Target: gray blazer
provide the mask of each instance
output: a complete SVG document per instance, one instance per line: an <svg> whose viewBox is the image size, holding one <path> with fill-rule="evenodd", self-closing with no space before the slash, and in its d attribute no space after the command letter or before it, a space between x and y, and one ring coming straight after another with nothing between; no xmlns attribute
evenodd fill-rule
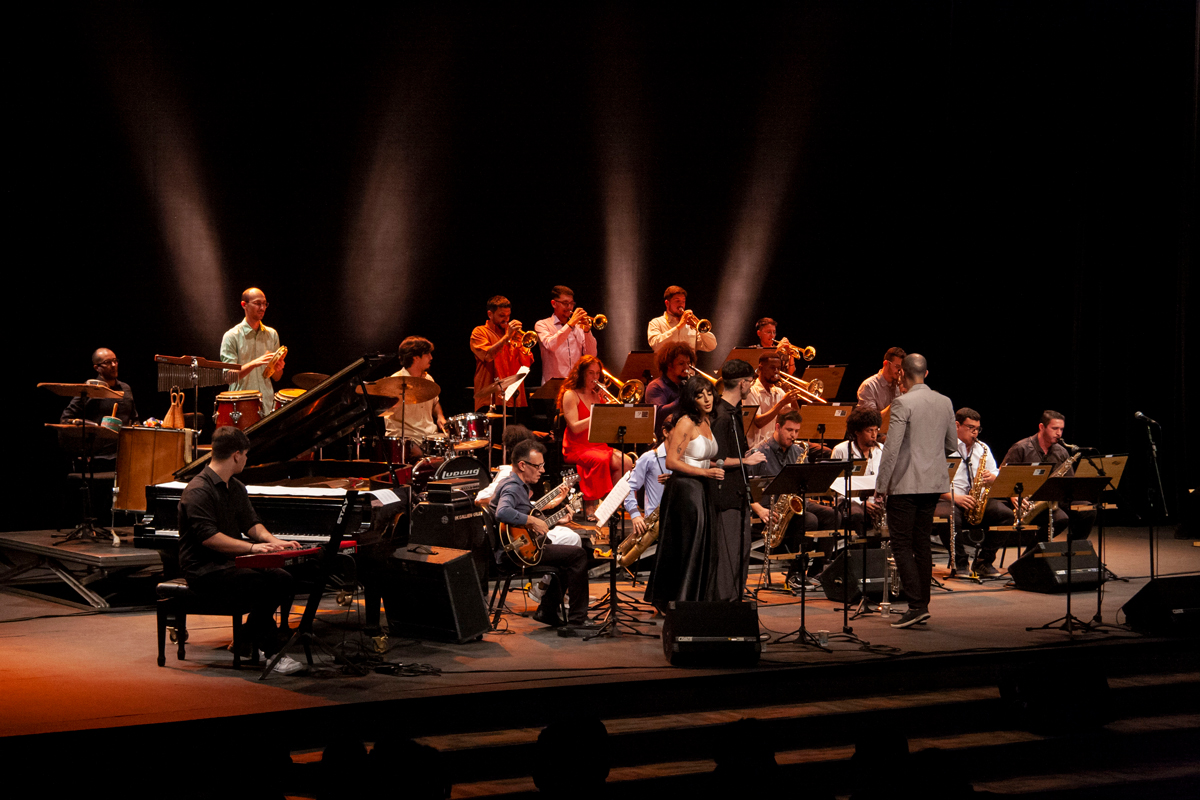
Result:
<svg viewBox="0 0 1200 800"><path fill-rule="evenodd" d="M881 494L910 494L943 493L951 491L945 456L956 453L957 439L954 411L950 400L924 384L916 384L905 394L897 397L891 407L891 420L877 478L876 489Z"/></svg>

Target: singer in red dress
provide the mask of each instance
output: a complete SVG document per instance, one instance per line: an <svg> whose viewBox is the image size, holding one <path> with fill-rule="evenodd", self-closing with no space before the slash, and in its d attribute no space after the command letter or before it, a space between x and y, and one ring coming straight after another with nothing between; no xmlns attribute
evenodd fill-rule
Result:
<svg viewBox="0 0 1200 800"><path fill-rule="evenodd" d="M565 423L563 446L564 462L576 465L580 478L580 489L584 498L584 511L588 522L595 522L594 511L624 473L632 469L632 461L605 444L588 442L589 422L592 406L597 403L604 404L607 399L598 387L604 365L595 356L585 355L576 362L562 384L557 404Z"/></svg>

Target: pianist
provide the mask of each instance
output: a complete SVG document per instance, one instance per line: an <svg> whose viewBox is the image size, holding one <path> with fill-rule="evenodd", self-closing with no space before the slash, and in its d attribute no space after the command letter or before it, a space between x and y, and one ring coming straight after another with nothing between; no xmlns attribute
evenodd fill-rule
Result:
<svg viewBox="0 0 1200 800"><path fill-rule="evenodd" d="M246 465L250 444L245 434L237 428L226 426L218 429L213 436L211 462L185 487L179 505L180 567L191 588L202 596L235 600L250 609L249 626L257 646L269 657L280 648L283 638L274 621L274 612L294 596L292 575L284 569L249 569L236 567L236 556L301 548L299 543L279 540L269 532L256 515L244 484L235 477ZM301 664L285 657L276 667L276 671L293 672L301 668ZM286 610L282 628L287 629Z"/></svg>

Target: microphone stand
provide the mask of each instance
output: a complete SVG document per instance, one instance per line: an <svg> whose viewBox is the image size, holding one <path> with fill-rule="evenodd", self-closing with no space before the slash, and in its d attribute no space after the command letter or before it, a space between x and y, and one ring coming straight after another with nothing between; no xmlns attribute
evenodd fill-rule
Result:
<svg viewBox="0 0 1200 800"><path fill-rule="evenodd" d="M1147 497L1149 505L1148 523L1150 558L1150 579L1154 580L1157 576L1156 564L1157 558L1157 533L1155 525L1156 514L1155 493L1155 486L1157 486L1157 495L1163 510L1164 519L1169 516L1162 487L1161 476L1157 455L1157 446L1151 428L1151 424L1158 425L1138 411L1134 418L1145 423L1149 454L1155 477L1155 483L1150 485L1147 490Z"/></svg>

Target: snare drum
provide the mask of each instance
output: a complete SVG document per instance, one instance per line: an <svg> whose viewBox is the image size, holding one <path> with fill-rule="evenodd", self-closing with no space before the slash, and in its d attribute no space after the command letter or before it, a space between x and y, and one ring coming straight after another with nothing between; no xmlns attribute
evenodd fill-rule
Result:
<svg viewBox="0 0 1200 800"><path fill-rule="evenodd" d="M261 405L261 393L256 390L246 390L244 391L228 391L218 394L215 401L215 409L213 417L217 427L230 426L245 430L260 421Z"/></svg>
<svg viewBox="0 0 1200 800"><path fill-rule="evenodd" d="M450 441L448 436L442 433L428 434L424 439L422 445L422 449L426 455L433 455L444 456L448 455L450 448Z"/></svg>
<svg viewBox="0 0 1200 800"><path fill-rule="evenodd" d="M489 420L485 414L477 413L465 413L450 418L447 422L453 447L455 451L472 450L487 447L489 440Z"/></svg>
<svg viewBox="0 0 1200 800"><path fill-rule="evenodd" d="M288 388L279 390L274 393L275 411L279 410L299 397L307 390L296 388Z"/></svg>

